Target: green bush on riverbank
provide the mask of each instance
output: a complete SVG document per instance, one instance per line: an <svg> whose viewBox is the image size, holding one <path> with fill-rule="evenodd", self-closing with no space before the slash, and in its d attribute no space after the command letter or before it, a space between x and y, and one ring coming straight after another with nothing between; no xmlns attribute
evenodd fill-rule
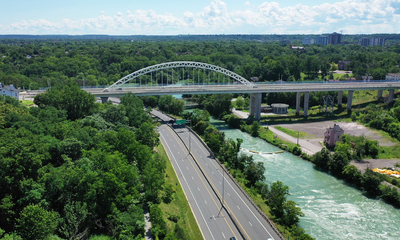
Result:
<svg viewBox="0 0 400 240"><path fill-rule="evenodd" d="M284 185L278 181L269 186L264 182L265 178L264 174L265 170L263 163L254 161L252 156L239 154L242 139L225 139L224 133L217 130L214 126L209 123L209 115L207 111L198 109L191 112L184 113L184 118L192 120L193 129L203 138L205 142L216 155L219 161L226 166L237 181L242 187L252 198L255 203L266 213L268 217L281 225L277 224L278 229L287 237L291 239L314 239L301 228L297 227L297 223L303 214L295 202L286 200L286 197L289 193L289 187ZM237 122L247 129L253 136L258 136L262 128L257 122L253 122L247 127L241 122ZM301 153L300 147L292 145L285 145L297 154ZM231 118L227 114L224 118Z"/></svg>

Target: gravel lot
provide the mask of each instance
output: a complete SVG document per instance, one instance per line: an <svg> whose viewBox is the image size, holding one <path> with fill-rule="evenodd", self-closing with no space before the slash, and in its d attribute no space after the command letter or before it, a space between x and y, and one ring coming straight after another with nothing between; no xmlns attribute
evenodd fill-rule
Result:
<svg viewBox="0 0 400 240"><path fill-rule="evenodd" d="M377 140L381 146L393 146L397 144L386 139L379 135L378 132L367 128L359 124L355 123L340 122L328 121L324 121L320 122L303 123L283 124L277 124L273 126L280 126L297 131L301 131L311 135L310 139L319 139L324 138L324 133L328 127L333 127L336 123L343 129L345 134L348 134L358 136L364 135L370 139Z"/></svg>

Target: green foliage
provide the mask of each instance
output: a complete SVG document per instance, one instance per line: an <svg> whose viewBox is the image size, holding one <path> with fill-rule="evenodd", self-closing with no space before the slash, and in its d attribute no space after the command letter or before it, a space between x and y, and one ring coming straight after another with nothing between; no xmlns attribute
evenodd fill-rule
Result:
<svg viewBox="0 0 400 240"><path fill-rule="evenodd" d="M170 203L173 199L173 195L175 191L174 190L172 185L170 184L168 184L164 186L164 190L165 194L163 198L163 201L166 203Z"/></svg>
<svg viewBox="0 0 400 240"><path fill-rule="evenodd" d="M254 121L251 126L250 134L254 137L258 137L259 135L259 130L261 126L257 121Z"/></svg>
<svg viewBox="0 0 400 240"><path fill-rule="evenodd" d="M166 225L165 221L163 217L163 214L161 210L158 205L154 204L150 206L150 219L152 226L152 234L159 238L165 238L163 237L167 234L166 231Z"/></svg>
<svg viewBox="0 0 400 240"><path fill-rule="evenodd" d="M165 161L152 151L152 146L158 143L157 135L148 114L143 108L137 107L142 102L133 96L126 96L124 101L138 114L129 118L125 105L118 106L106 105L94 115L90 115L81 120L72 120L67 117L67 111L51 106L27 109L23 106L13 105L0 101L1 120L0 139L2 146L0 153L0 227L6 231L5 239L35 239L60 239L59 236L67 239L90 238L92 233L107 234L119 239L139 239L143 238L144 226L142 204L148 200L145 190L150 188L152 193L159 193L163 185ZM144 119L143 125L136 129L127 125ZM135 137L140 133L140 138Z"/></svg>
<svg viewBox="0 0 400 240"><path fill-rule="evenodd" d="M51 234L55 233L58 224L57 219L59 214L53 211L48 211L44 209L38 205L27 205L21 212L19 217L17 221L18 223L17 227L18 231L24 239L44 239Z"/></svg>
<svg viewBox="0 0 400 240"><path fill-rule="evenodd" d="M76 202L68 202L64 207L63 216L59 219L60 233L68 239L75 239L79 237L77 236L83 237L88 234L88 229L85 225L88 217L88 212L87 208L86 203Z"/></svg>
<svg viewBox="0 0 400 240"><path fill-rule="evenodd" d="M201 103L205 108L211 115L221 119L227 114L231 113L231 104L232 94L215 94L210 96Z"/></svg>
<svg viewBox="0 0 400 240"><path fill-rule="evenodd" d="M320 167L325 170L327 170L329 169L329 165L328 164L330 161L332 157L329 150L325 148L324 147L321 151L314 154L312 160L314 164Z"/></svg>
<svg viewBox="0 0 400 240"><path fill-rule="evenodd" d="M144 106L144 105L142 101L136 96L130 93L129 93L121 97L121 104L124 105L124 109L126 113L126 117L128 118L129 126L132 126L137 128L143 123L151 120L150 116L144 111L143 112Z"/></svg>
<svg viewBox="0 0 400 240"><path fill-rule="evenodd" d="M273 213L277 218L281 218L285 215L284 204L289 194L289 187L285 185L282 182L278 181L272 184L268 193L267 198L268 205L270 206L272 214Z"/></svg>
<svg viewBox="0 0 400 240"><path fill-rule="evenodd" d="M304 215L302 212L300 207L293 201L290 200L283 203L283 208L284 214L282 218L282 223L287 226L291 226L299 222L299 217L303 217Z"/></svg>
<svg viewBox="0 0 400 240"><path fill-rule="evenodd" d="M48 106L52 106L60 110L65 110L67 113L68 119L75 120L90 115L94 110L95 104L95 100L94 96L80 89L79 86L71 81L67 81L66 83L57 87L48 89L45 93L39 94L35 97L34 102L37 105L41 108Z"/></svg>

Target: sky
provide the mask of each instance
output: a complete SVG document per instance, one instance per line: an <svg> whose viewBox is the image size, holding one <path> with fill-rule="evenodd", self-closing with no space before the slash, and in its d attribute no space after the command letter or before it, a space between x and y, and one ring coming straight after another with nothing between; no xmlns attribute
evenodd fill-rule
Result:
<svg viewBox="0 0 400 240"><path fill-rule="evenodd" d="M318 34L336 32L348 34L400 33L400 0L346 0L342 1L328 0L322 2L315 0L287 0L279 2L260 0L132 0L0 0L0 34L32 34L36 35L53 34L83 35L88 34L127 35L167 35L190 34Z"/></svg>

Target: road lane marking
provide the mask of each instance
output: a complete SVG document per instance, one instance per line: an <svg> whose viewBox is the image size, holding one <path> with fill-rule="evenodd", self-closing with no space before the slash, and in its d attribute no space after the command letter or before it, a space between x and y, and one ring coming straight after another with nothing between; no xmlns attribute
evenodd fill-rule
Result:
<svg viewBox="0 0 400 240"><path fill-rule="evenodd" d="M186 179L183 174L180 167L177 162L175 157L168 144L165 145L168 147L169 151L174 159L177 166L190 192L194 201L195 202L198 209L205 224L206 225L209 232L212 238L212 239L216 240L215 239L204 217L203 213L200 208L191 190L190 186L186 180ZM164 140L165 142L165 138L162 136Z"/></svg>
<svg viewBox="0 0 400 240"><path fill-rule="evenodd" d="M189 170L187 166L186 168L188 170Z"/></svg>
<svg viewBox="0 0 400 240"><path fill-rule="evenodd" d="M240 208L237 204L237 207L240 211Z"/></svg>
<svg viewBox="0 0 400 240"><path fill-rule="evenodd" d="M219 180L219 184L222 185L222 184Z"/></svg>
<svg viewBox="0 0 400 240"><path fill-rule="evenodd" d="M197 187L198 191L200 191L199 187Z"/></svg>
<svg viewBox="0 0 400 240"><path fill-rule="evenodd" d="M204 201L207 205L207 201L205 200Z"/></svg>
<svg viewBox="0 0 400 240"><path fill-rule="evenodd" d="M192 180L194 180L193 176L191 176Z"/></svg>
<svg viewBox="0 0 400 240"><path fill-rule="evenodd" d="M225 240L226 238L223 232L221 232L221 233L224 238Z"/></svg>
<svg viewBox="0 0 400 240"><path fill-rule="evenodd" d="M229 192L227 192L228 196L230 196Z"/></svg>
<svg viewBox="0 0 400 240"><path fill-rule="evenodd" d="M249 221L250 226L252 226L251 222Z"/></svg>
<svg viewBox="0 0 400 240"><path fill-rule="evenodd" d="M190 164L194 167L194 169L202 182L204 186L205 186L208 193L216 206L218 205L215 201L214 197L218 197L217 198L219 197L217 196L212 195L207 187L208 186L212 188L212 186L208 184L206 185L203 180L200 176L200 174L197 169L194 165L194 163L189 159ZM224 216L224 214L222 214L223 217L227 225L231 231L234 236L236 237L236 236L230 225L227 220ZM184 148L181 144L181 143L185 144L184 143L183 141L179 141L177 137L173 134L173 136L176 140L181 148L184 149ZM165 128L170 132L174 131L170 128ZM195 160L195 156L192 155L193 161L196 161L197 163L197 160ZM212 234L213 240L214 238ZM178 133L175 134L178 135ZM193 175L192 178L193 180ZM190 188L189 190L191 190Z"/></svg>
<svg viewBox="0 0 400 240"><path fill-rule="evenodd" d="M214 174L214 172L211 173Z"/></svg>

